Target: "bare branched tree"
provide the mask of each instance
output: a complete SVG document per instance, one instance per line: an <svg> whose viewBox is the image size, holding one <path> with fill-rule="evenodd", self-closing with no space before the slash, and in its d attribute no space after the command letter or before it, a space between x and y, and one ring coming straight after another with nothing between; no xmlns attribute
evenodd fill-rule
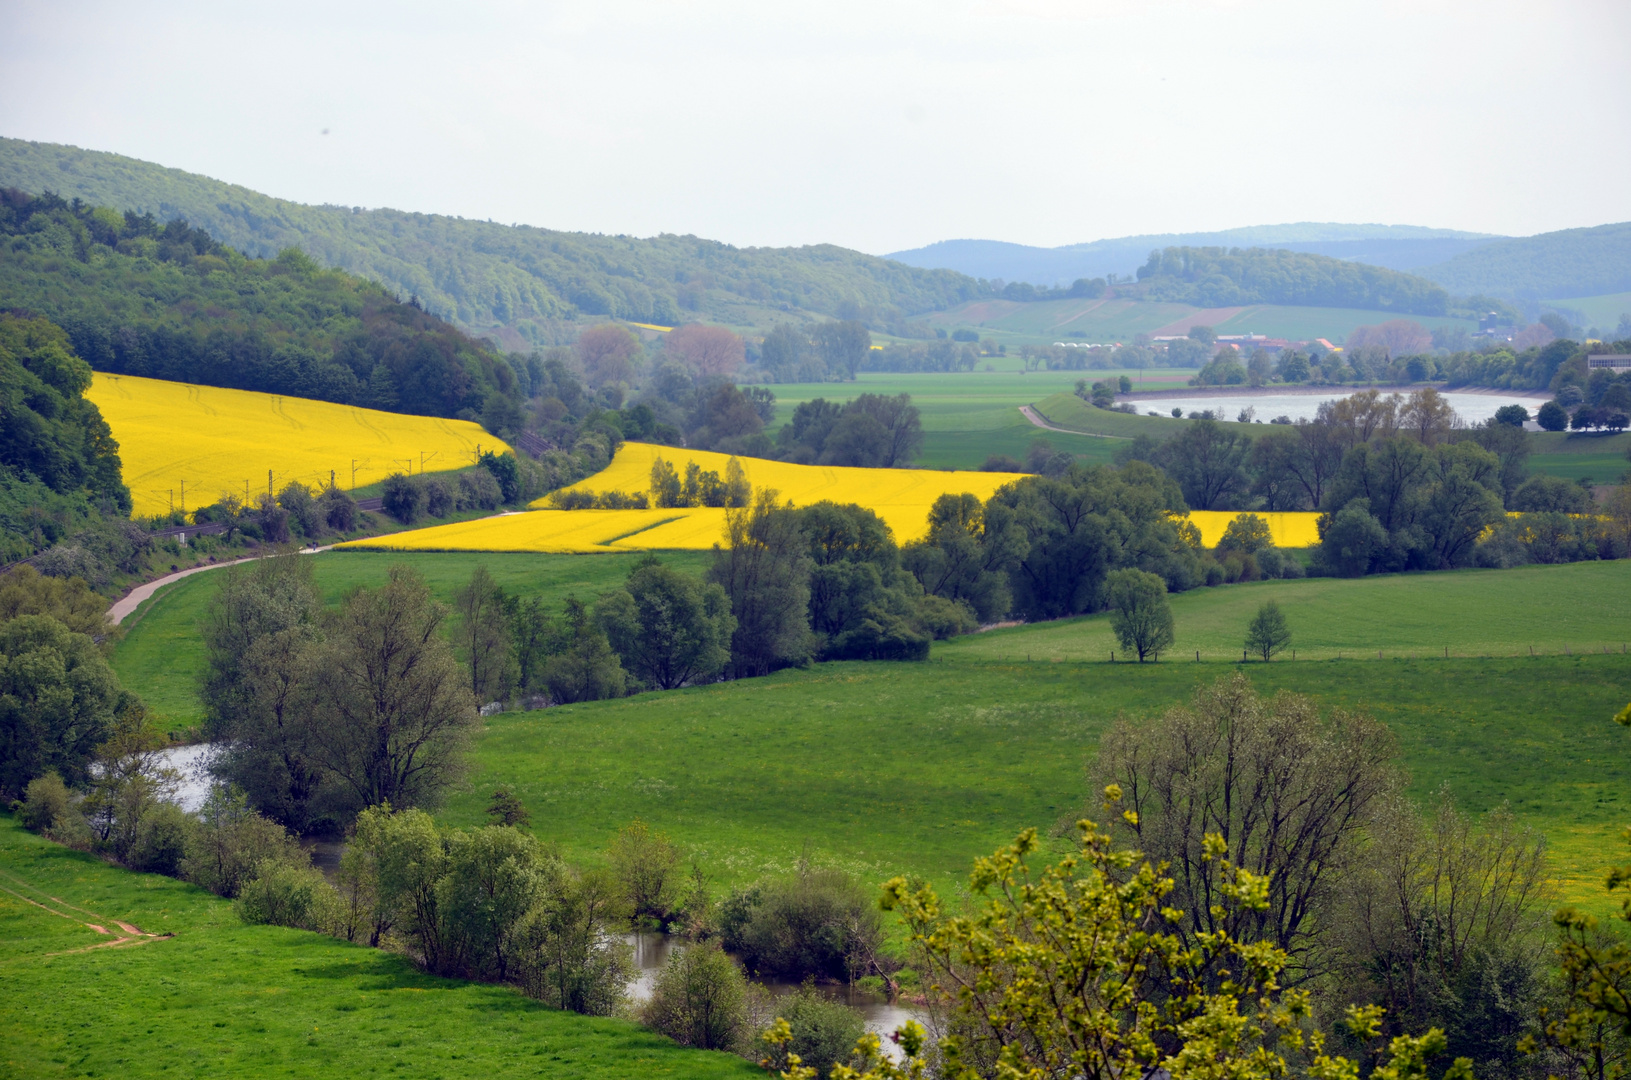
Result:
<svg viewBox="0 0 1631 1080"><path fill-rule="evenodd" d="M1122 826L1151 860L1168 862L1176 886L1169 903L1184 912L1181 931L1189 936L1226 930L1235 940L1272 942L1290 956L1287 985L1313 978L1329 968L1329 911L1338 881L1362 856L1365 831L1379 812L1394 805L1391 795L1400 788L1393 737L1385 726L1363 714L1335 710L1322 718L1311 699L1286 693L1263 699L1239 673L1197 691L1191 707L1175 707L1155 722L1119 722L1102 740L1093 788L1118 783L1136 820ZM1221 905L1223 881L1218 860L1205 858L1204 837L1211 832L1223 838L1231 864L1268 879L1268 905L1261 910Z"/></svg>

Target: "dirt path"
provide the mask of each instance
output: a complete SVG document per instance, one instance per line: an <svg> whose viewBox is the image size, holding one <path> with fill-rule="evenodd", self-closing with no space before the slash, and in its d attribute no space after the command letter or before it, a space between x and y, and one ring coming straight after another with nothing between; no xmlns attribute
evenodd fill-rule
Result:
<svg viewBox="0 0 1631 1080"><path fill-rule="evenodd" d="M1020 411L1030 423L1039 428L1055 432L1092 437L1112 439L1120 437L1105 434L1084 432L1055 426L1049 423L1029 405L1019 407Z"/></svg>
<svg viewBox="0 0 1631 1080"><path fill-rule="evenodd" d="M203 565L176 572L139 586L110 606L108 613L110 621L117 626L139 607L141 603L150 598L161 588L171 583L194 574L254 560L263 556L252 556L230 561ZM331 545L312 549L302 549L301 554L314 554L331 549Z"/></svg>
<svg viewBox="0 0 1631 1080"><path fill-rule="evenodd" d="M99 935L110 939L67 952L83 952L93 949L139 945L151 941L172 938L174 934L156 934L143 931L138 927L122 921L110 919L57 898L9 871L0 870L0 890L28 904L70 921L79 923ZM102 924L110 924L119 928L120 933L116 936ZM98 921L87 921L81 916L87 916Z"/></svg>

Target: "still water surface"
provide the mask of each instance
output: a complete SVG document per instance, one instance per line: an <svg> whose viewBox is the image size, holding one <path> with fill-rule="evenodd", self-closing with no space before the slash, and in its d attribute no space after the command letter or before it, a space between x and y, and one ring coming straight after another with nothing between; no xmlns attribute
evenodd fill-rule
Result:
<svg viewBox="0 0 1631 1080"><path fill-rule="evenodd" d="M1141 398L1136 395L1122 399L1131 403L1141 415L1152 411L1162 416L1169 416L1173 408L1179 408L1186 417L1191 411L1212 410L1216 419L1235 421L1242 410L1249 407L1254 410L1254 419L1266 423L1283 415L1293 420L1313 420L1321 403L1349 396L1355 391L1337 390L1328 393L1304 394L1271 393L1197 394ZM1547 398L1528 394L1485 394L1442 392L1440 396L1448 402L1460 418L1469 425L1481 423L1492 417L1499 408L1508 404L1521 404L1533 414Z"/></svg>

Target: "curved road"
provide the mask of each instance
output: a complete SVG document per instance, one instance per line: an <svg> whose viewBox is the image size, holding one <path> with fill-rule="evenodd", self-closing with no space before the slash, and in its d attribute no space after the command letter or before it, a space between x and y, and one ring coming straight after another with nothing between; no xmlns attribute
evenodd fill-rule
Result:
<svg viewBox="0 0 1631 1080"><path fill-rule="evenodd" d="M1119 438L1116 436L1078 431L1054 426L1047 421L1029 405L1023 405L1018 408L1029 422L1037 427L1052 431L1089 437Z"/></svg>
<svg viewBox="0 0 1631 1080"><path fill-rule="evenodd" d="M109 619L115 626L119 624L162 587L187 576L256 559L263 556L253 556L246 558L198 566L170 574L137 587L109 607L108 612ZM312 554L329 550L329 546L301 550L301 554Z"/></svg>

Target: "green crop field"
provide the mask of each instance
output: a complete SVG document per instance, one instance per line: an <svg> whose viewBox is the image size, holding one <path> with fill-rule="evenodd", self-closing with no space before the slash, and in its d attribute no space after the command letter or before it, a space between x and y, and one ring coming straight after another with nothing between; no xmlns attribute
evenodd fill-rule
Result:
<svg viewBox="0 0 1631 1080"><path fill-rule="evenodd" d="M1613 341L1618 335L1617 330L1621 317L1631 313L1631 291L1587 297L1567 298L1543 301L1543 303L1577 313L1586 320L1581 329L1588 332L1595 328L1603 340Z"/></svg>
<svg viewBox="0 0 1631 1080"><path fill-rule="evenodd" d="M1529 461L1531 471L1574 479L1588 478L1600 484L1617 483L1631 471L1631 433L1598 434L1543 432L1531 435L1533 449Z"/></svg>
<svg viewBox="0 0 1631 1080"><path fill-rule="evenodd" d="M620 585L642 555L627 553L581 556L510 554L391 553L345 551L311 556L325 601L332 604L358 585L379 585L391 564L408 564L425 577L435 596L445 603L467 582L476 563L483 563L501 586L516 596L540 595L555 609L568 594L589 600ZM159 591L124 622L128 635L118 644L112 664L124 685L141 696L150 709L164 716L175 729L197 724L202 714L196 691L206 666L198 631L222 571L213 571L183 579ZM671 552L664 560L680 568L698 572L712 557L705 552Z"/></svg>
<svg viewBox="0 0 1631 1080"><path fill-rule="evenodd" d="M941 329L969 328L1011 347L1020 344L1050 344L1056 341L1081 341L1091 343L1129 342L1139 333L1183 332L1171 328L1199 315L1221 334L1257 334L1303 341L1321 336L1340 344L1357 326L1379 324L1398 317L1395 313L1371 310L1252 304L1241 308L1203 309L1184 304L1109 298L1094 300L1057 300L1028 303L997 300L977 301L927 317L926 322ZM1476 329L1470 320L1431 316L1406 316L1430 329L1442 326Z"/></svg>
<svg viewBox="0 0 1631 1080"><path fill-rule="evenodd" d="M744 1077L764 1074L739 1057L685 1049L629 1021L589 1018L549 1009L504 987L427 977L402 957L302 931L242 924L227 901L172 879L123 871L23 832L10 815L0 815L0 1026L0 1077L35 1078L63 1076L166 1077L272 1076L531 1077ZM117 921L154 936L108 947L123 935Z"/></svg>
<svg viewBox="0 0 1631 1080"><path fill-rule="evenodd" d="M1170 598L1177 629L1172 660L1192 660L1198 650L1204 660L1240 659L1246 625L1262 603L1274 599L1288 617L1299 662L1310 659L1427 658L1444 655L1506 657L1542 654L1621 652L1631 644L1631 616L1622 605L1602 602L1605 597L1631 596L1631 559L1497 570L1474 570L1373 576L1361 579L1305 578L1191 590ZM1106 616L1099 615L985 632L937 644L935 656L949 660L1104 660L1118 647Z"/></svg>
<svg viewBox="0 0 1631 1080"><path fill-rule="evenodd" d="M1513 659L1306 661L1266 664L982 660L948 653L923 664L839 663L735 683L489 718L470 791L452 799L443 816L459 825L480 822L488 791L510 784L532 810L538 833L560 842L570 859L597 861L617 827L637 816L675 837L720 886L792 865L802 853L847 867L871 882L910 871L955 889L976 854L988 853L1024 826L1049 826L1089 803L1084 771L1102 732L1118 715L1151 716L1188 697L1197 685L1241 668L1265 691L1285 689L1313 695L1325 706L1364 708L1391 725L1419 801L1447 783L1462 807L1482 812L1508 801L1523 820L1547 835L1566 897L1601 907L1600 874L1623 853L1615 836L1631 818L1631 734L1610 720L1631 696L1631 656L1602 654Z"/></svg>

